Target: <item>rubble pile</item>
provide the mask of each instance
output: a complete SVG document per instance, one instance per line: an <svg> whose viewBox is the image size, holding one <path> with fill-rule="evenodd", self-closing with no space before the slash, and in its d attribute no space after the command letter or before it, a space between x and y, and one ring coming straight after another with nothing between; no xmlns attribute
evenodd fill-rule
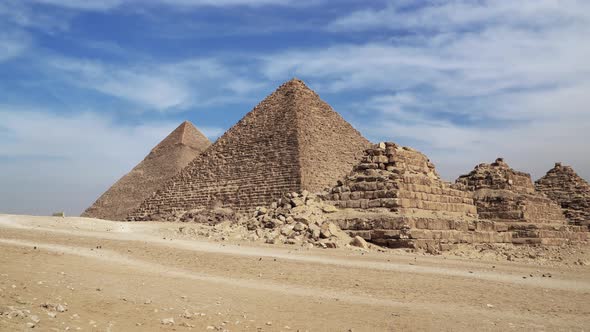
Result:
<svg viewBox="0 0 590 332"><path fill-rule="evenodd" d="M311 245L327 248L335 248L344 246L351 243L353 239L325 216L338 210L335 207L322 201L317 195L304 191L300 193L295 192L286 194L276 202L272 203L269 207L259 207L246 222L246 228L250 231L254 231L259 237L264 238L267 243L277 243ZM355 239L355 245L367 247L363 240Z"/></svg>

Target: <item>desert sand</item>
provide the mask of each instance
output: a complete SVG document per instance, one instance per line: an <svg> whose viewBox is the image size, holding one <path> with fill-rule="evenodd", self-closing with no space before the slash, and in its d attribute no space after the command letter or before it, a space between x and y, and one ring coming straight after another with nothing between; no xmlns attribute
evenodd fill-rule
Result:
<svg viewBox="0 0 590 332"><path fill-rule="evenodd" d="M494 257L459 257L448 254L436 256L393 250L330 249L306 248L284 245L264 245L228 238L224 241L204 236L187 237L178 232L179 223L124 223L85 218L65 218L0 215L0 331L40 330L45 331L385 331L423 330L580 331L590 328L590 267L568 258L562 263L549 264L538 261L508 261ZM589 257L581 246L575 259L581 262Z"/></svg>

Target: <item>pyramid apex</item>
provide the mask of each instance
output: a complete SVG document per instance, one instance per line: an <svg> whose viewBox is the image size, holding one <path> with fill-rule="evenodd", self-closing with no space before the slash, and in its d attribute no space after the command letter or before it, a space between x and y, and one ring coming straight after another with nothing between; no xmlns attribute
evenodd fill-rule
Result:
<svg viewBox="0 0 590 332"><path fill-rule="evenodd" d="M153 152L178 144L182 144L190 147L196 149L203 149L211 144L207 137L200 132L190 121L184 121L175 129L155 147L152 151Z"/></svg>
<svg viewBox="0 0 590 332"><path fill-rule="evenodd" d="M277 90L306 90L313 91L307 86L305 82L295 77L288 81L283 83Z"/></svg>

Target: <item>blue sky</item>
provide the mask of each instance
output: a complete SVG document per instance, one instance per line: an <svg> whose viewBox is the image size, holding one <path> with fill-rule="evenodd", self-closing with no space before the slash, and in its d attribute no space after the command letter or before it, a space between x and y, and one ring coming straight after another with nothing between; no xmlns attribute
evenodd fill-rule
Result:
<svg viewBox="0 0 590 332"><path fill-rule="evenodd" d="M462 0L400 1L255 0L1 0L0 5L0 212L44 214L59 210L76 215L144 157L153 146L184 120L190 120L213 141L283 82L295 76L304 80L371 141L389 140L416 148L428 154L445 180L452 180L479 164L502 156L515 168L532 173L536 179L558 161L574 166L580 175L590 180L590 107L590 2L582 0Z"/></svg>

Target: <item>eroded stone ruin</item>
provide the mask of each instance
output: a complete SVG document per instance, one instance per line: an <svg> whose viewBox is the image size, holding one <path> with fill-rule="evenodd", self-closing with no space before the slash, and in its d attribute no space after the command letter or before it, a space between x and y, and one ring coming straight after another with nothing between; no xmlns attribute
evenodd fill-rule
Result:
<svg viewBox="0 0 590 332"><path fill-rule="evenodd" d="M568 226L560 206L540 192L536 191L529 174L513 170L502 158L498 158L494 163L477 165L473 171L466 175L460 176L456 181L455 187L464 190L473 192L473 196L479 217L493 221L499 227L503 227L512 232L512 243L526 243L559 244L586 239L586 234L582 228L573 226Z"/></svg>
<svg viewBox="0 0 590 332"><path fill-rule="evenodd" d="M185 169L167 183L154 195L142 203L141 207L130 215L130 220L159 220L173 218L176 213L197 208L210 208L216 206L231 208L237 211L252 211L258 206L265 206L278 199L286 192L299 192L305 190L315 192L334 184L338 179L347 174L370 143L315 93L300 80L294 79L282 85L222 136L204 153L191 162Z"/></svg>
<svg viewBox="0 0 590 332"><path fill-rule="evenodd" d="M560 163L556 163L554 167L550 170L541 178L534 183L537 190L545 194L560 205L564 212L565 216L571 224L576 225L590 226L590 184L576 173L573 168L569 166L565 166Z"/></svg>
<svg viewBox="0 0 590 332"><path fill-rule="evenodd" d="M494 163L488 164L484 163L478 165L469 174L460 176L456 181L455 187L474 192L474 199L477 207L478 213L481 218L497 221L508 222L552 223L563 224L565 219L561 210L557 204L541 193L536 191L529 174L513 170L502 158L498 158Z"/></svg>
<svg viewBox="0 0 590 332"><path fill-rule="evenodd" d="M334 213L329 217L342 228L352 235L358 235L371 242L389 247L400 247L423 248L433 251L449 249L460 243L487 243L510 242L510 234L496 232L492 222L481 221L477 219L477 210L472 198L472 193L456 189L440 179L433 165L425 155L413 149L389 142L378 144L365 151L365 155L359 164L326 195L326 199L339 208L348 209L345 213Z"/></svg>
<svg viewBox="0 0 590 332"><path fill-rule="evenodd" d="M147 198L160 188L163 184L186 166L197 156L210 146L210 141L188 121L183 123L152 149L145 159L119 180L102 195L98 198L96 202L85 211L81 216L113 220L123 220Z"/></svg>

